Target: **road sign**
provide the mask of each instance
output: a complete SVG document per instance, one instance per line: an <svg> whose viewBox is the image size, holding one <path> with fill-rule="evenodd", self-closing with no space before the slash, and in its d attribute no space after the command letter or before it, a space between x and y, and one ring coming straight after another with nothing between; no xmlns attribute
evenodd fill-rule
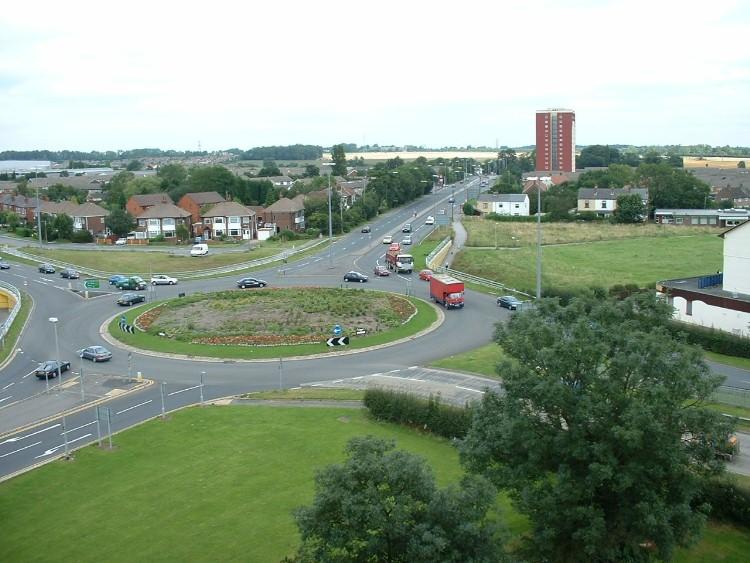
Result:
<svg viewBox="0 0 750 563"><path fill-rule="evenodd" d="M336 324L333 328L333 335L338 337L339 336L342 334L342 328L340 325Z"/></svg>
<svg viewBox="0 0 750 563"><path fill-rule="evenodd" d="M343 337L339 337L329 338L326 342L329 347L343 345L348 345L349 343L349 339L348 335Z"/></svg>
<svg viewBox="0 0 750 563"><path fill-rule="evenodd" d="M100 287L98 279L88 279L86 280L85 281L85 287L89 289L97 289Z"/></svg>

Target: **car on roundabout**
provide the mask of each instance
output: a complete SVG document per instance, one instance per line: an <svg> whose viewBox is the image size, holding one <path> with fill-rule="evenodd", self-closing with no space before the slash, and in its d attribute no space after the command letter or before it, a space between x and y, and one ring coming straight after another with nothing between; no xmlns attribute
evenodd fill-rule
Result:
<svg viewBox="0 0 750 563"><path fill-rule="evenodd" d="M518 307L522 305L522 301L513 296L501 296L497 298L497 305L500 307L506 308L513 311L518 309Z"/></svg>
<svg viewBox="0 0 750 563"><path fill-rule="evenodd" d="M131 276L129 277L125 277L125 279L118 281L115 285L118 289L125 290L145 290L148 284L141 277L137 276Z"/></svg>
<svg viewBox="0 0 750 563"><path fill-rule="evenodd" d="M136 303L145 302L145 295L141 294L133 293L124 293L117 299L116 304L123 306L131 306Z"/></svg>
<svg viewBox="0 0 750 563"><path fill-rule="evenodd" d="M9 263L4 261L5 260L0 260L0 269L10 269L10 265Z"/></svg>
<svg viewBox="0 0 750 563"><path fill-rule="evenodd" d="M48 274L52 274L56 272L55 267L50 264L46 263L39 265L38 271L41 273Z"/></svg>
<svg viewBox="0 0 750 563"><path fill-rule="evenodd" d="M56 377L58 373L58 365L60 373L70 370L70 362L66 361L48 360L39 365L34 372L37 377L41 379L48 379Z"/></svg>
<svg viewBox="0 0 750 563"><path fill-rule="evenodd" d="M112 358L112 354L107 348L97 345L92 346L80 350L79 355L82 359L86 359L90 360L94 362L108 361Z"/></svg>
<svg viewBox="0 0 750 563"><path fill-rule="evenodd" d="M80 277L80 273L74 269L68 268L64 268L66 269L61 270L60 274L62 278L73 279L79 279Z"/></svg>
<svg viewBox="0 0 750 563"><path fill-rule="evenodd" d="M387 267L383 265L376 265L373 271L374 275L379 276L388 276L391 274L390 273Z"/></svg>
<svg viewBox="0 0 750 563"><path fill-rule="evenodd" d="M420 280L429 281L431 280L433 273L433 271L429 269L424 269L419 272L419 278Z"/></svg>
<svg viewBox="0 0 750 563"><path fill-rule="evenodd" d="M150 283L155 286L156 285L176 285L179 279L168 276L164 274L153 274L150 280Z"/></svg>
<svg viewBox="0 0 750 563"><path fill-rule="evenodd" d="M246 277L237 281L237 287L242 289L249 288L262 288L268 286L266 281L251 277Z"/></svg>
<svg viewBox="0 0 750 563"><path fill-rule="evenodd" d="M108 283L111 285L116 285L121 281L128 279L128 276L117 274L115 274L108 279Z"/></svg>
<svg viewBox="0 0 750 563"><path fill-rule="evenodd" d="M345 282L353 282L364 283L368 281L368 276L356 271L350 271L345 274L343 278Z"/></svg>

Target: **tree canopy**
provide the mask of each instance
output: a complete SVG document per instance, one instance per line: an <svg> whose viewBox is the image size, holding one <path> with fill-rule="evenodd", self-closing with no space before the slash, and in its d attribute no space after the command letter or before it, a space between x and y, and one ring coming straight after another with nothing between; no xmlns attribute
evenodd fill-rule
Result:
<svg viewBox="0 0 750 563"><path fill-rule="evenodd" d="M642 222L647 215L646 207L640 195L636 194L630 194L621 196L617 198L617 206L613 213L615 221L619 223L637 223Z"/></svg>
<svg viewBox="0 0 750 563"><path fill-rule="evenodd" d="M334 163L331 169L331 174L335 176L342 176L346 175L347 167L347 161L343 144L333 145L331 157Z"/></svg>
<svg viewBox="0 0 750 563"><path fill-rule="evenodd" d="M303 562L399 562L410 563L491 562L500 560L500 544L494 536L494 528L486 520L486 513L495 500L494 488L487 480L476 476L468 476L456 487L439 490L429 468L422 459L412 454L394 449L394 443L371 437L352 438L346 448L347 459L342 464L329 466L316 474L316 492L312 506L298 509L295 516L302 539L302 545L294 561Z"/></svg>
<svg viewBox="0 0 750 563"><path fill-rule="evenodd" d="M725 443L729 428L720 415L703 407L721 381L703 363L701 350L675 339L666 327L673 308L646 292L619 301L591 296L572 300L566 307L551 299L539 301L534 309L515 314L507 324L497 326L495 338L509 357L497 369L503 378L504 394L486 393L462 448L462 460L472 470L485 474L499 487L508 491L517 509L531 519L532 531L525 546L531 560L566 561L643 561L658 557L668 561L675 547L696 539L706 518L707 507L691 505L703 477L722 471L722 462L715 457L715 444Z"/></svg>

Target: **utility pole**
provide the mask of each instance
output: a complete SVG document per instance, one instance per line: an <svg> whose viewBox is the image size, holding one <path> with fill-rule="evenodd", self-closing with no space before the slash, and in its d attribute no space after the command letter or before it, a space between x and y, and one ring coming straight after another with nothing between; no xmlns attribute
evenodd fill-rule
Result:
<svg viewBox="0 0 750 563"><path fill-rule="evenodd" d="M542 254L541 244L542 240L541 221L541 189L537 184L537 245L536 268L536 298L541 299L541 282Z"/></svg>
<svg viewBox="0 0 750 563"><path fill-rule="evenodd" d="M333 269L332 258L332 220L331 197L332 197L331 190L331 172L329 169L328 178L328 215L329 237L329 269Z"/></svg>
<svg viewBox="0 0 750 563"><path fill-rule="evenodd" d="M39 196L39 187L37 184L36 189L36 197L37 203L36 210L37 220L38 240L38 244L41 249L42 244L41 233L41 206Z"/></svg>

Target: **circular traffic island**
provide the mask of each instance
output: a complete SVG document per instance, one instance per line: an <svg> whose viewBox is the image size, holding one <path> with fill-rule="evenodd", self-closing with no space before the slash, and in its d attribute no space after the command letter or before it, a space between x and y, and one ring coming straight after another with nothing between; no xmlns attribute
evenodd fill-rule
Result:
<svg viewBox="0 0 750 563"><path fill-rule="evenodd" d="M412 336L429 328L438 321L438 313L432 305L419 299L383 292L358 289L289 288L277 289L236 290L212 293L203 293L137 307L113 318L107 327L111 336L123 343L143 350L194 357L234 359L262 359L311 355L380 345ZM134 327L132 334L127 330Z"/></svg>

